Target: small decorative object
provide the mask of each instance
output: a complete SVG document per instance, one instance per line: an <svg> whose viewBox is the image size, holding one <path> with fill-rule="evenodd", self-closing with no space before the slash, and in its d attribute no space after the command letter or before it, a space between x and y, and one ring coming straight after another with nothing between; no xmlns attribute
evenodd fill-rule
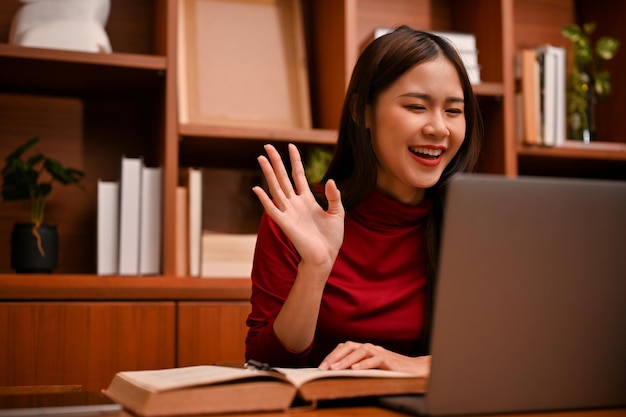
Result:
<svg viewBox="0 0 626 417"><path fill-rule="evenodd" d="M55 180L64 185L74 184L82 188L80 181L84 176L84 172L73 168L65 167L56 160L47 157L39 152L27 159L23 159L24 153L40 141L38 137L34 137L13 151L5 160L5 165L1 172L3 180L2 187L2 197L4 201L30 199L31 203L30 223L16 223L12 232L11 265L16 272L49 273L56 267L58 254L58 235L56 225L43 224L46 199L52 190L52 185Z"/></svg>
<svg viewBox="0 0 626 417"><path fill-rule="evenodd" d="M111 47L110 42L105 30L110 8L110 0L21 0L22 6L15 15L12 21L9 36L9 43L23 46L80 51L85 52L98 52L111 53Z"/></svg>
<svg viewBox="0 0 626 417"><path fill-rule="evenodd" d="M604 61L612 59L615 55L621 42L613 37L605 36L600 37L593 47L590 37L597 27L593 21L585 24L581 27L575 24L563 28L562 34L572 42L574 55L574 64L567 81L567 114L569 134L569 138L582 140L587 144L594 138L595 130L595 106L611 93L610 72L601 69Z"/></svg>

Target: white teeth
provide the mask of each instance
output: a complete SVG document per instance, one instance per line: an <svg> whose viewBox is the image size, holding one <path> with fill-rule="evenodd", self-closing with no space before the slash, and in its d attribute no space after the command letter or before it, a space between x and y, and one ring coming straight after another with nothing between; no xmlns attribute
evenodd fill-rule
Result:
<svg viewBox="0 0 626 417"><path fill-rule="evenodd" d="M418 153L436 157L440 156L442 154L442 150L440 149L435 149L423 147L411 147L411 151L415 153Z"/></svg>

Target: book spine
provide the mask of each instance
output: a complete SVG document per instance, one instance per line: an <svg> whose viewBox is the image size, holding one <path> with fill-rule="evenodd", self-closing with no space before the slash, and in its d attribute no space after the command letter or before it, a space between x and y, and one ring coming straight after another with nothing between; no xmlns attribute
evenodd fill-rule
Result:
<svg viewBox="0 0 626 417"><path fill-rule="evenodd" d="M199 277L201 273L202 215L202 169L190 168L188 181L189 189L188 188L189 197L189 275L193 277Z"/></svg>
<svg viewBox="0 0 626 417"><path fill-rule="evenodd" d="M120 188L119 202L120 202L119 226L119 275L138 275L139 269L139 251L140 213L141 173L143 162L141 158L131 158L122 156L121 165Z"/></svg>
<svg viewBox="0 0 626 417"><path fill-rule="evenodd" d="M97 275L116 275L118 272L119 204L119 183L116 181L108 181L98 180L97 187Z"/></svg>
<svg viewBox="0 0 626 417"><path fill-rule="evenodd" d="M139 275L158 275L161 271L162 224L162 167L150 167L142 166L141 188L140 219L140 238Z"/></svg>

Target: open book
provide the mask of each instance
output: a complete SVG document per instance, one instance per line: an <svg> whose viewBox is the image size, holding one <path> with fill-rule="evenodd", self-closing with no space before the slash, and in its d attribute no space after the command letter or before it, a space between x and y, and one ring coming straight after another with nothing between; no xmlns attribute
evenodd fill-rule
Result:
<svg viewBox="0 0 626 417"><path fill-rule="evenodd" d="M144 416L155 416L286 410L293 406L296 401L304 401L313 408L318 401L356 397L425 392L427 379L410 374L376 369L368 370L353 370L327 371L314 368L271 368L262 370L208 365L156 370L119 372L114 377L108 388L103 391L105 395L137 414Z"/></svg>

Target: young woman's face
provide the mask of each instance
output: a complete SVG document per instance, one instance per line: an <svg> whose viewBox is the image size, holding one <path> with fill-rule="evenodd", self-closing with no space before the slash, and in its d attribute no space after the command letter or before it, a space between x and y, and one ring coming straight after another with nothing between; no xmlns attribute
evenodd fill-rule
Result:
<svg viewBox="0 0 626 417"><path fill-rule="evenodd" d="M466 128L463 91L460 79L452 63L440 56L434 60L416 65L401 76L387 89L381 93L373 107L368 107L366 119L378 161L378 169L377 186L382 192L407 204L418 204L423 198L425 189L435 185L445 168L458 151L464 139Z"/></svg>

